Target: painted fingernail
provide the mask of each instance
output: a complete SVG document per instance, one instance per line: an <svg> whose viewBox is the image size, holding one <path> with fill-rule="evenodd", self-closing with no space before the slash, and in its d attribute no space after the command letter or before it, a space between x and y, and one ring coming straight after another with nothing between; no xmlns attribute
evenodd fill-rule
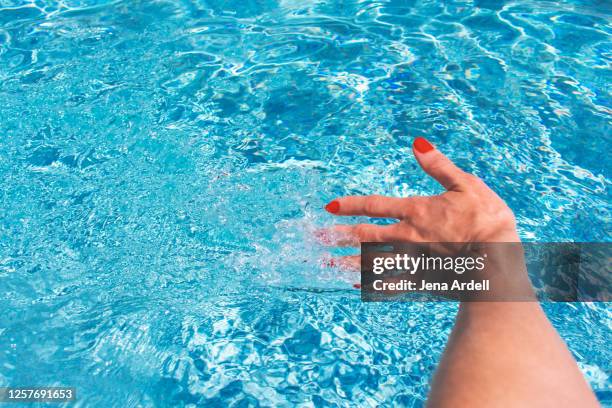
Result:
<svg viewBox="0 0 612 408"><path fill-rule="evenodd" d="M326 267L333 267L337 266L333 258L323 262L323 266Z"/></svg>
<svg viewBox="0 0 612 408"><path fill-rule="evenodd" d="M357 289L361 289L361 284L359 283L355 283L354 285L353 283L353 288Z"/></svg>
<svg viewBox="0 0 612 408"><path fill-rule="evenodd" d="M413 143L414 148L420 153L426 153L434 149L434 146L424 138L422 137L416 137Z"/></svg>
<svg viewBox="0 0 612 408"><path fill-rule="evenodd" d="M330 212L330 213L334 214L338 213L340 208L340 204L339 201L335 200L333 200L325 206L326 211Z"/></svg>

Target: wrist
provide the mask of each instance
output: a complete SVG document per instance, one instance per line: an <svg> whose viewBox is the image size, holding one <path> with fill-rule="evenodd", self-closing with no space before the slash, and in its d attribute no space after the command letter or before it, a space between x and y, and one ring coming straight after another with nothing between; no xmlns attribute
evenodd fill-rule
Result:
<svg viewBox="0 0 612 408"><path fill-rule="evenodd" d="M485 259L484 267L475 274L475 278L488 281L488 288L486 292L476 292L463 300L478 302L482 301L495 302L532 302L537 300L530 280L528 275L523 245L518 240L518 235L514 235L515 240L511 242L512 234L498 236L504 240L493 242L476 243L471 249L478 256Z"/></svg>

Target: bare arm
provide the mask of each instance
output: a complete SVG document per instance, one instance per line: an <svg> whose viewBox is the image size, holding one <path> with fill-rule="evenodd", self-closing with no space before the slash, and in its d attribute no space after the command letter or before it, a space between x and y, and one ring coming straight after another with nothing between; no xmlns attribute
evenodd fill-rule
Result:
<svg viewBox="0 0 612 408"><path fill-rule="evenodd" d="M435 407L598 407L598 402L584 379L568 349L548 320L537 302L515 302L481 303L461 303L457 319L442 359L434 377L427 406Z"/></svg>

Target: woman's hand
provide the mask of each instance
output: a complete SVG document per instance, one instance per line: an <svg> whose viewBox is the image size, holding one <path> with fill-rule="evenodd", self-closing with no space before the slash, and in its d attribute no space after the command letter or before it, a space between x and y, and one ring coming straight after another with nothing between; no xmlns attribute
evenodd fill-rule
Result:
<svg viewBox="0 0 612 408"><path fill-rule="evenodd" d="M442 243L493 243L485 245L490 256L482 275L491 279L491 292L462 304L442 360L436 372L428 400L428 406L437 407L540 406L573 406L596 407L598 403L567 348L545 316L532 291L513 214L506 204L478 178L461 170L423 138L417 138L413 145L414 154L423 169L447 189L443 194L430 197L397 198L377 196L357 196L337 198L326 206L327 211L336 215L380 217L399 219L397 223L384 226L369 224L336 226L320 235L322 241L330 245L358 246L360 242L414 242L441 243L444 250L458 246ZM359 269L359 256L342 258L330 264ZM511 245L499 245L495 242L516 242ZM480 251L484 246L475 245Z"/></svg>
<svg viewBox="0 0 612 408"><path fill-rule="evenodd" d="M335 199L324 208L333 215L379 217L399 219L397 223L383 226L372 224L338 225L320 234L322 241L330 245L347 246L359 246L359 242L518 242L514 215L508 206L479 178L460 169L425 139L418 137L413 144L413 151L417 160L426 173L438 181L447 191L437 196L401 198L378 196L348 196Z"/></svg>

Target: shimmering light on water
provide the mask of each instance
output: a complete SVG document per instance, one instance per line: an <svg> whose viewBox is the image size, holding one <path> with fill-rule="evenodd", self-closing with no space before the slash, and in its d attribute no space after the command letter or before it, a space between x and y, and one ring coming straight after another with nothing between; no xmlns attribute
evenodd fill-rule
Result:
<svg viewBox="0 0 612 408"><path fill-rule="evenodd" d="M0 283L0 384L76 385L81 406L135 406L186 405L225 406L238 400L270 406L317 405L422 405L427 385L451 327L455 306L448 304L362 304L350 284L355 277L319 266L328 253L311 239L311 230L334 221L321 208L329 199L346 193L433 194L440 189L419 170L408 147L413 135L426 135L460 165L484 178L515 210L523 238L533 241L610 241L611 5L601 1L550 2L481 0L469 1L354 1L240 0L115 2L107 1L0 1ZM603 402L612 404L610 375L612 314L606 304L546 305L546 309Z"/></svg>

